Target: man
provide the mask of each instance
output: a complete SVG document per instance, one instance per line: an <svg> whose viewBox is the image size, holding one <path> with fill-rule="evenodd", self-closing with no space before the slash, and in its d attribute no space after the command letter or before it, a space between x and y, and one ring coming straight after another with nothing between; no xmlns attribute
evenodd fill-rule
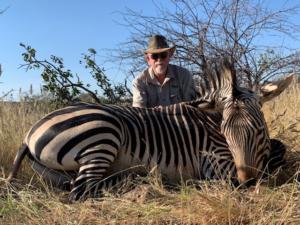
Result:
<svg viewBox="0 0 300 225"><path fill-rule="evenodd" d="M169 47L165 37L161 35L153 35L149 40L148 49L144 51L145 59L149 66L139 76L134 79L132 88L133 96L133 107L148 107L163 106L173 104L184 101L190 101L195 97L195 93L192 76L189 71L181 67L175 65L169 64L170 59L175 51L175 46Z"/></svg>

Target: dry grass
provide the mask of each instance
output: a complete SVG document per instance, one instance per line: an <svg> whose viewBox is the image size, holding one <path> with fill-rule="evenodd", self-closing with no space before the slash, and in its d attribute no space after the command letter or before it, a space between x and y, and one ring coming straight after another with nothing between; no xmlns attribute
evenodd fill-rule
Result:
<svg viewBox="0 0 300 225"><path fill-rule="evenodd" d="M28 102L23 101L19 104L13 103L0 102L0 165L2 170L7 171L11 167L11 163L15 155L16 151L21 145L27 131L37 120L47 113L53 110L53 108L45 103L38 103L34 101Z"/></svg>
<svg viewBox="0 0 300 225"><path fill-rule="evenodd" d="M106 193L103 199L91 199L84 202L73 204L64 204L61 200L67 193L60 192L49 187L33 174L27 163L25 163L19 175L18 187L8 187L2 179L7 175L16 151L20 145L27 129L42 115L51 110L47 105L33 103L30 107L23 103L17 106L0 103L0 166L1 170L0 179L0 224L61 224L65 225L74 224L300 224L300 186L297 179L300 165L300 144L299 140L300 130L300 92L299 87L294 86L275 100L267 104L263 108L270 131L271 137L279 139L287 145L287 156L288 165L280 172L276 181L268 184L258 184L251 189L243 190L234 189L224 182L201 182L198 189L192 186L183 185L177 191L164 188L159 179L154 176L146 178L147 182L136 185L135 189L121 195L114 194L110 192Z"/></svg>
<svg viewBox="0 0 300 225"><path fill-rule="evenodd" d="M264 105L263 109L269 129L271 138L276 138L282 141L287 147L288 151L286 155L286 158L288 166L284 171L287 179L297 176L300 166L300 90L299 85L295 81L289 88L289 89L272 101Z"/></svg>

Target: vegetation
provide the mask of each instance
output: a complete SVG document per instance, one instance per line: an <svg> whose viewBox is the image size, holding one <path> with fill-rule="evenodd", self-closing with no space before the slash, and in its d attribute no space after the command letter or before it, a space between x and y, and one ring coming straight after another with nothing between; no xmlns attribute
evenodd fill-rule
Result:
<svg viewBox="0 0 300 225"><path fill-rule="evenodd" d="M300 91L298 82L273 101L266 104L263 108L272 138L280 139L287 147L286 166L266 180L262 180L254 187L242 190L233 188L223 181L200 182L193 185L182 184L177 190L166 188L155 171L147 177L132 181L129 186L123 186L118 192L108 191L102 199L90 199L84 202L68 205L62 201L67 194L46 185L31 169L28 163L24 163L14 186L6 185L5 180L11 167L14 157L29 127L43 115L62 105L82 99L100 103L126 103L129 90L126 83L114 85L106 75L104 70L96 62L97 51L90 48L80 61L94 78L97 88L93 89L90 84L84 84L78 75L65 67L63 59L51 55L49 60L39 59L34 48L21 44L25 51L23 55L25 69L42 69L41 75L44 81L44 89L51 95L21 98L19 103L5 102L1 100L6 95L0 97L0 225L27 224L163 224L300 224L300 188L299 184L300 160ZM262 45L260 41L271 35L295 40L300 30L289 18L299 12L299 7L281 8L277 11L266 9L261 1L235 0L230 1L220 0L171 0L169 10L157 4L157 17L152 17L128 10L124 14L123 24L130 29L131 35L126 43L121 44L119 49L115 49L116 56L113 55L111 60L118 60L127 65L132 65L127 76L134 76L144 65L142 49L146 49L148 36L154 33L160 33L166 36L177 45L174 63L185 66L196 74L204 77L210 61L219 56L230 55L236 64L240 81L255 90L261 82L291 71L299 73L299 52L286 46Z"/></svg>
<svg viewBox="0 0 300 225"><path fill-rule="evenodd" d="M191 70L197 79L205 78L210 64L216 59L225 55L230 56L238 72L238 79L244 85L256 91L261 83L275 77L279 77L290 72L296 73L300 71L300 51L284 44L296 41L300 33L300 27L292 22L292 16L300 13L300 5L295 5L289 8L284 5L277 10L268 8L264 1L234 0L229 1L221 0L204 0L200 1L188 0L172 0L155 5L157 16L147 16L129 9L122 13L123 17L122 24L126 26L130 33L128 40L120 44L119 48L109 50L112 55L107 55L109 61L119 61L121 66L124 65L124 73L127 77L122 84L113 84L106 74L104 69L96 63L97 53L95 49L89 49L87 54L84 54L80 62L87 69L88 73L94 80L94 85L83 82L79 75L66 68L62 58L52 55L47 59L40 59L33 47L21 44L24 49L23 58L25 63L23 67L27 69L41 69L41 76L44 82L43 88L51 94L51 100L60 104L64 104L77 101L83 96L93 102L122 103L128 103L132 94L126 83L141 72L145 64L142 50L147 48L147 41L149 36L158 33L165 35L176 47L173 63L182 65ZM263 40L272 40L277 43L273 45ZM278 46L278 42L283 43ZM169 6L164 7L165 3Z"/></svg>
<svg viewBox="0 0 300 225"><path fill-rule="evenodd" d="M174 62L190 69L196 77L203 78L211 61L218 57L226 55L231 56L236 65L240 82L254 90L263 81L274 78L291 71L299 72L299 50L287 45L298 41L300 29L298 25L293 23L293 15L299 14L300 5L294 5L290 7L283 3L276 8L266 4L272 2L266 1L232 0L172 0L155 3L155 15L150 15L129 9L122 13L124 19L120 23L127 27L132 35L116 49L115 60L119 60L126 65L132 65L128 74L129 78L139 72L144 66L141 49L146 49L148 37L155 33L164 34L176 47L175 58Z"/></svg>
<svg viewBox="0 0 300 225"><path fill-rule="evenodd" d="M51 94L51 101L60 104L66 104L80 100L82 96L88 95L90 101L100 103L106 102L107 103L120 103L125 100L126 94L126 84L113 85L105 74L104 69L97 65L95 58L97 52L93 49L89 49L87 54L83 54L83 60L79 62L83 64L87 70L88 69L90 74L95 81L98 90L92 90L90 84L84 84L81 80L79 75L75 74L70 70L65 68L64 63L62 58L52 55L50 56L50 60L40 60L37 55L36 50L30 46L25 45L21 43L20 45L26 50L22 55L25 63L22 67L26 67L26 70L33 69L42 69L41 76L44 82L43 90ZM103 98L99 98L100 94ZM100 89L101 93L98 93Z"/></svg>
<svg viewBox="0 0 300 225"><path fill-rule="evenodd" d="M223 181L199 182L199 188L183 184L176 190L164 187L155 171L148 177L133 182L133 189L129 189L126 185L117 192L108 191L102 199L91 199L84 202L73 204L65 204L61 201L67 194L50 187L43 183L32 171L27 163L23 163L22 169L19 173L19 179L14 187L7 186L4 181L9 172L15 153L21 144L28 128L40 117L54 108L45 101L36 101L31 99L15 104L0 102L0 196L0 224L6 225L23 224L115 224L300 224L299 206L300 202L299 168L300 164L300 107L299 103L300 95L299 84L295 84L273 101L266 104L263 108L272 138L279 138L287 147L287 164L276 176L271 176L268 181L261 181L254 187L242 190L234 189Z"/></svg>

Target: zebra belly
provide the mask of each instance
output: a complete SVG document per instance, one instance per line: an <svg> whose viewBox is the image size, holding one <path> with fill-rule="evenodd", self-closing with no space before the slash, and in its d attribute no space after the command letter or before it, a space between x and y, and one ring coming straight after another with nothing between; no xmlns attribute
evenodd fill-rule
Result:
<svg viewBox="0 0 300 225"><path fill-rule="evenodd" d="M50 169L60 170L69 171L74 171L79 169L79 164L74 160L74 156L71 156L70 154L65 158L69 158L62 164L58 163L57 158L57 153L54 151L43 151L43 153L40 158L37 158L35 154L35 149L31 150L30 148L30 151L34 158L40 163L46 167Z"/></svg>
<svg viewBox="0 0 300 225"><path fill-rule="evenodd" d="M168 166L162 162L158 164L158 160L154 157L150 161L148 157L144 157L143 159L139 159L138 157L134 157L129 153L126 154L124 150L120 150L117 157L108 170L107 174L109 175L114 174L120 172L128 171L143 175L149 174L149 173L156 169L158 173L166 179L171 182L179 182L183 180L194 179L198 179L200 176L200 170L198 169L195 170L191 162L184 167L182 162L179 162L179 165L177 167L171 162Z"/></svg>

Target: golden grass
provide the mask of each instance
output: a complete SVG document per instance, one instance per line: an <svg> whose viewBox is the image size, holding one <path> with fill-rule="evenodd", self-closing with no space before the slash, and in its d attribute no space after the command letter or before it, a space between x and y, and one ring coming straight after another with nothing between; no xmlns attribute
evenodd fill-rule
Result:
<svg viewBox="0 0 300 225"><path fill-rule="evenodd" d="M147 178L148 182L142 182L129 192L119 195L108 191L103 199L90 199L84 202L72 204L64 204L61 200L68 193L63 193L47 186L32 172L27 163L23 163L22 169L19 173L19 180L14 187L8 187L3 180L7 175L16 151L19 147L28 128L42 115L52 110L48 105L33 103L29 106L24 103L20 105L11 105L0 103L0 224L6 225L15 224L54 224L58 225L81 224L300 224L300 186L297 179L300 165L300 144L299 140L300 130L300 89L295 85L273 101L266 104L263 108L272 138L280 139L288 148L287 156L288 166L278 173L280 181L272 182L268 185L259 183L254 188L241 190L234 189L224 182L201 182L198 189L193 186L182 185L177 191L164 188L159 179L153 175Z"/></svg>
<svg viewBox="0 0 300 225"><path fill-rule="evenodd" d="M47 113L53 110L54 108L45 103L38 103L34 101L28 102L23 101L19 103L21 104L13 103L0 102L0 162L1 170L7 171L9 167L10 168L12 160L13 160L16 152L20 147L27 131L37 120Z"/></svg>
<svg viewBox="0 0 300 225"><path fill-rule="evenodd" d="M299 171L300 165L300 88L298 83L293 82L287 90L279 96L272 101L264 105L263 109L266 120L269 128L271 138L276 138L282 141L287 147L288 151L286 155L286 159L289 167L285 169L285 179L288 179L294 175Z"/></svg>

